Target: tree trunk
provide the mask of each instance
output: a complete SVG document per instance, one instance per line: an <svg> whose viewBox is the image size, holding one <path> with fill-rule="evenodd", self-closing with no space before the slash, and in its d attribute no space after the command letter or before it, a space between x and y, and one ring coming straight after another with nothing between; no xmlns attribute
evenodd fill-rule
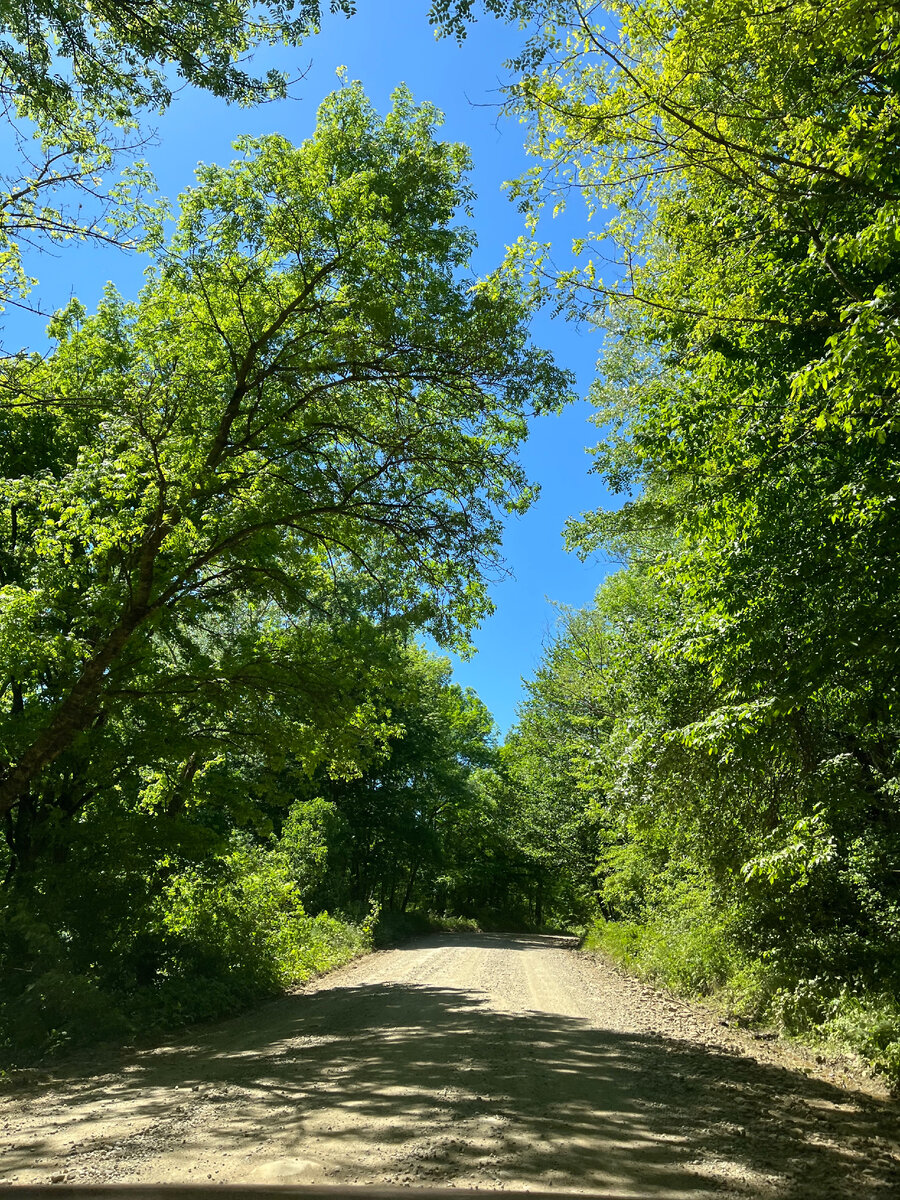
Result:
<svg viewBox="0 0 900 1200"><path fill-rule="evenodd" d="M400 911L405 912L410 898L413 885L418 871L419 864L417 861L411 868L403 900L401 906Z"/></svg>

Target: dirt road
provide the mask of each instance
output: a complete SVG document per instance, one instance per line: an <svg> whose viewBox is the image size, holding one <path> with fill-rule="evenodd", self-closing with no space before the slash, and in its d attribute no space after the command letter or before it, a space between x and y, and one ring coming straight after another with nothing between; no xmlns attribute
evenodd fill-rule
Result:
<svg viewBox="0 0 900 1200"><path fill-rule="evenodd" d="M297 994L182 1040L21 1081L0 1100L0 1180L21 1183L387 1183L507 1189L552 1189L681 1200L706 1196L895 1198L900 1196L897 1104L846 1077L839 1066L800 1057L796 1050L721 1026L707 1011L654 992L581 954L564 938L486 935L439 935L362 959Z"/></svg>

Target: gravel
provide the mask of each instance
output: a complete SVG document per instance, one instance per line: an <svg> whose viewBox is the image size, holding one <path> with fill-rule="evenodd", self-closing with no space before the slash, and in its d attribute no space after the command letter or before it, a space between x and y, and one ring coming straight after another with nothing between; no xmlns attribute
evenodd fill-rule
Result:
<svg viewBox="0 0 900 1200"><path fill-rule="evenodd" d="M849 1061L833 1059L723 1023L716 1014L643 985L561 937L443 934L368 956L279 1001L165 1044L13 1076L0 1100L0 1182L23 1184L177 1183L354 1184L567 1191L685 1200L705 1196L869 1200L900 1197L897 1104Z"/></svg>

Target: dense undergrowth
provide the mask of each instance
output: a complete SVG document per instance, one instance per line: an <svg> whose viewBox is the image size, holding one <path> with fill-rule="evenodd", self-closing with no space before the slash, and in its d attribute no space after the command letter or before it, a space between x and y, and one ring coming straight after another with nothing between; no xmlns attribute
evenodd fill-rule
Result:
<svg viewBox="0 0 900 1200"><path fill-rule="evenodd" d="M284 859L243 845L214 863L172 874L137 915L120 913L113 930L110 911L97 910L97 919L83 926L67 903L71 889L49 888L41 912L32 904L10 904L3 913L0 940L0 1065L25 1065L43 1060L65 1050L105 1040L120 1040L230 1015L261 999L327 971L372 948L374 920L353 922L323 913L307 915ZM55 910L59 905L70 910L65 917Z"/></svg>
<svg viewBox="0 0 900 1200"><path fill-rule="evenodd" d="M538 925L526 915L525 909L514 911L483 910L474 915L462 916L431 911L383 912L379 914L374 927L374 942L376 947L387 947L411 938L439 932L505 934L571 934L572 929L554 924Z"/></svg>
<svg viewBox="0 0 900 1200"><path fill-rule="evenodd" d="M85 961L84 950L75 949L71 929L60 936L47 913L43 921L25 907L8 906L0 925L2 982L0 986L0 1069L44 1063L70 1051L103 1042L121 1042L235 1014L366 953L434 932L530 931L535 927L521 913L488 912L466 917L423 911L382 910L376 902L362 920L305 911L285 859L245 845L213 867L172 875L133 936L130 962L106 952L105 967ZM102 948L95 940L92 951L97 957Z"/></svg>
<svg viewBox="0 0 900 1200"><path fill-rule="evenodd" d="M884 1075L895 1093L900 1093L900 1004L894 989L877 990L861 981L855 985L832 973L804 977L788 964L754 958L733 930L708 912L680 910L661 913L644 922L597 918L581 941L584 951L600 951L629 972L680 995L702 999L745 1025L772 1028L780 1033L837 1051L850 1051L875 1072Z"/></svg>

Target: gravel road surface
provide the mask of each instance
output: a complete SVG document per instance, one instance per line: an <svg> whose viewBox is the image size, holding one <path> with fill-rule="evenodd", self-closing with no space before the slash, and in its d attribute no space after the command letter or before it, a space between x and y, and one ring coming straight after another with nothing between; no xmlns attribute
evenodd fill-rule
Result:
<svg viewBox="0 0 900 1200"><path fill-rule="evenodd" d="M820 1061L791 1046L724 1026L709 1011L645 987L559 937L480 935L435 935L366 957L294 994L242 1016L150 1049L123 1051L14 1077L0 1098L0 1182L25 1184L172 1183L359 1184L568 1191L678 1200L705 1196L875 1200L900 1198L899 1106L842 1062Z"/></svg>

